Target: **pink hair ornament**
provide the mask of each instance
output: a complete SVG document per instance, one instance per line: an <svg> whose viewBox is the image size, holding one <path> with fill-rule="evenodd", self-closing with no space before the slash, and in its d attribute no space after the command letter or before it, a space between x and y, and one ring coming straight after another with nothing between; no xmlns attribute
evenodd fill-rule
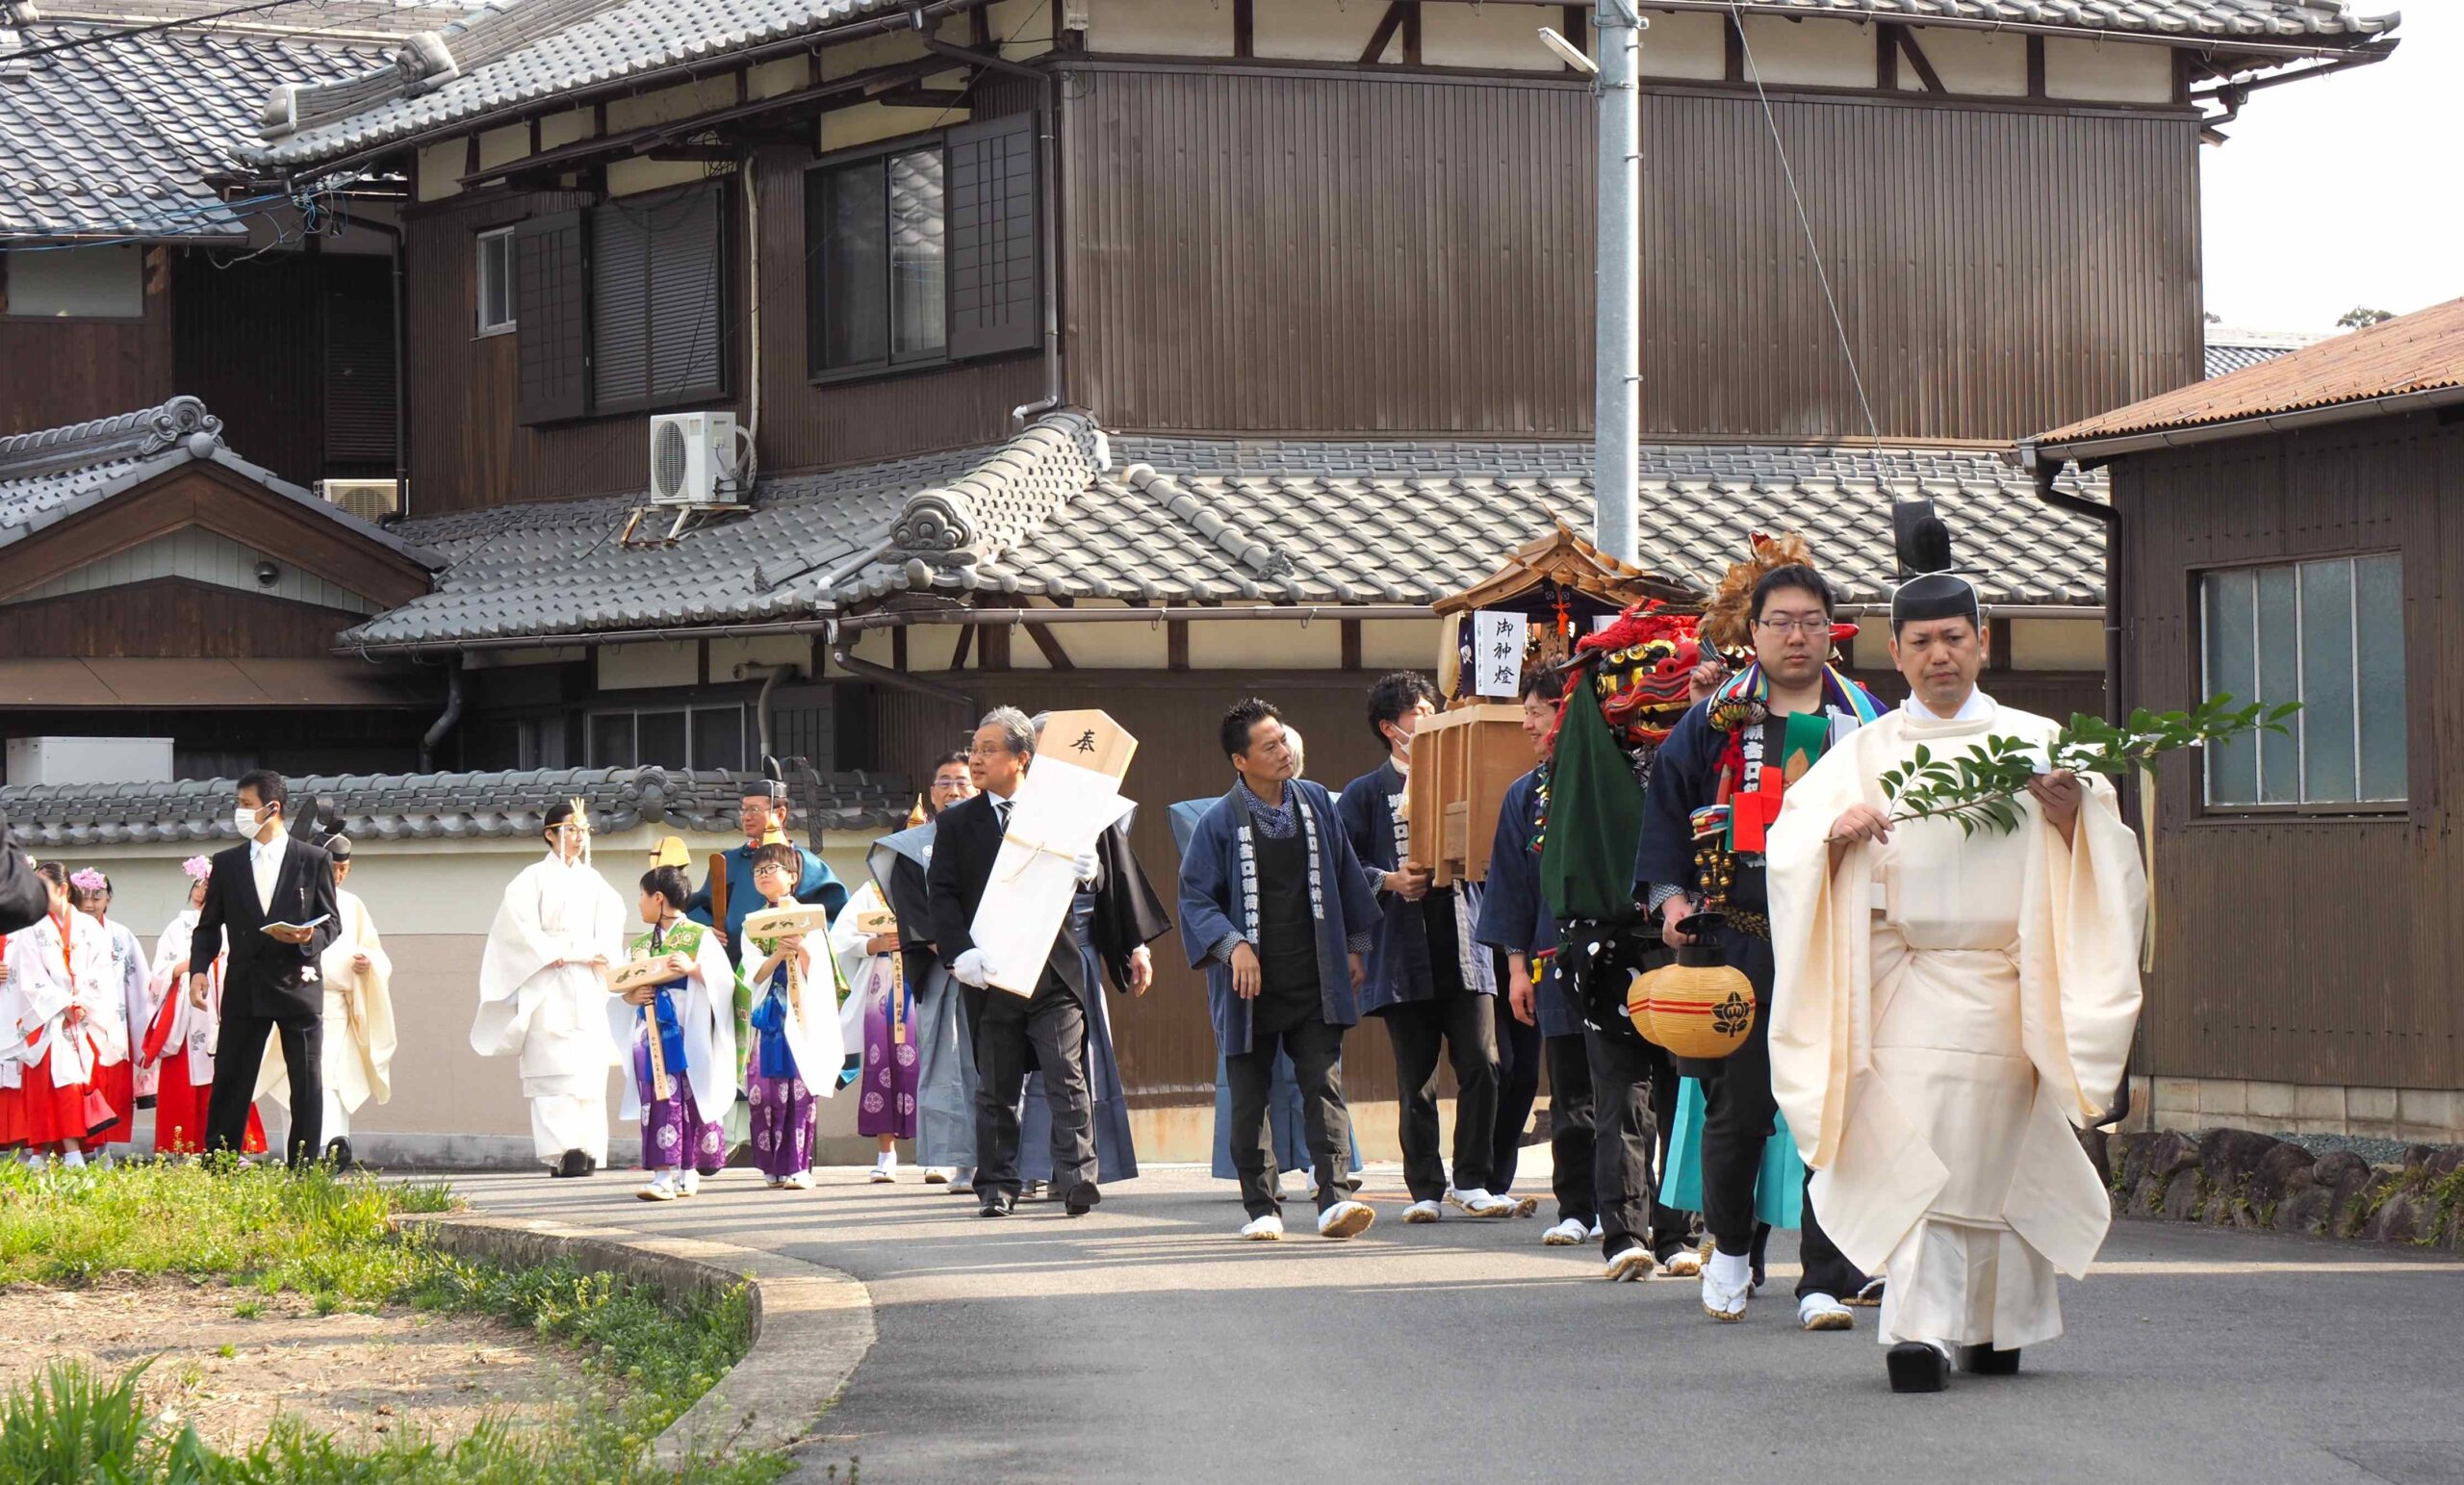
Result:
<svg viewBox="0 0 2464 1485"><path fill-rule="evenodd" d="M182 864L183 873L192 880L201 882L207 880L211 871L211 862L208 857L200 855L187 858Z"/></svg>
<svg viewBox="0 0 2464 1485"><path fill-rule="evenodd" d="M100 891L108 888L108 879L98 869L88 867L78 871L70 876L70 884L84 891Z"/></svg>

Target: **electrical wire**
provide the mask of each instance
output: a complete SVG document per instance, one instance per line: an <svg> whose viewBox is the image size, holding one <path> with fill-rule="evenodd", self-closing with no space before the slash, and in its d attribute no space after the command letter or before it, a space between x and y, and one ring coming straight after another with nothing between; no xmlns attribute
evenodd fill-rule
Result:
<svg viewBox="0 0 2464 1485"><path fill-rule="evenodd" d="M1729 8L1749 77L1753 82L1784 177L1813 263L1828 310L1878 457L1884 444L1861 374L1844 326L1844 321L1770 102L1745 33L1743 13L1737 0L1729 0Z"/></svg>
<svg viewBox="0 0 2464 1485"><path fill-rule="evenodd" d="M272 10L283 6L308 4L323 10L328 0L256 0L256 3L55 42L8 54L5 60L13 64L133 38L172 30L207 30L211 21ZM69 24L73 22L39 22L36 24Z"/></svg>

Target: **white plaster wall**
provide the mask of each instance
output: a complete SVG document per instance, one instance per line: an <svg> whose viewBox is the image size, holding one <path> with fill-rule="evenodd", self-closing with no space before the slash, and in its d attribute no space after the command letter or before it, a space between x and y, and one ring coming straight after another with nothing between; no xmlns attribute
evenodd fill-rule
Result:
<svg viewBox="0 0 2464 1485"><path fill-rule="evenodd" d="M1872 27L1837 21L1798 21L1783 17L1748 15L1743 26L1754 67L1765 83L1857 88L1871 88L1876 78L1876 32Z"/></svg>
<svg viewBox="0 0 2464 1485"><path fill-rule="evenodd" d="M1887 615L1873 614L1857 616L1856 621L1861 627L1851 645L1850 653L1852 669L1888 671L1894 668L1889 652L1890 627Z"/></svg>
<svg viewBox="0 0 2464 1485"><path fill-rule="evenodd" d="M751 97L765 98L794 92L809 85L812 75L811 59L804 54L761 64L751 69L748 81L748 92Z"/></svg>
<svg viewBox="0 0 2464 1485"><path fill-rule="evenodd" d="M524 158L529 154L529 130L526 123L483 131L478 136L479 164L482 169L493 169Z"/></svg>
<svg viewBox="0 0 2464 1485"><path fill-rule="evenodd" d="M1650 23L1642 38L1639 70L1645 77L1692 80L1719 80L1726 76L1725 20L1722 16L1701 13L1660 13L1645 14ZM1597 33L1586 28L1586 36L1577 38L1595 58L1598 53Z"/></svg>
<svg viewBox="0 0 2464 1485"><path fill-rule="evenodd" d="M875 103L831 112L821 115L817 150L823 154L965 122L973 115L966 106L947 110L894 107Z"/></svg>
<svg viewBox="0 0 2464 1485"><path fill-rule="evenodd" d="M697 183L711 176L712 166L700 161L659 161L643 158L612 160L606 166L607 186L610 196L625 196Z"/></svg>
<svg viewBox="0 0 2464 1485"><path fill-rule="evenodd" d="M1090 670L1165 670L1168 664L1168 634L1163 626L1139 623L1102 623L1055 626L1048 631L1057 638L1076 668ZM1034 654L1031 641L1025 647L1037 663L1041 663L1040 654ZM1018 645L1013 644L1014 664L1021 658Z"/></svg>
<svg viewBox="0 0 2464 1485"><path fill-rule="evenodd" d="M1189 627L1191 663L1194 669L1239 669L1264 667L1278 669L1341 669L1342 655L1340 624L1331 617L1305 624L1298 621L1192 622Z"/></svg>
<svg viewBox="0 0 2464 1485"><path fill-rule="evenodd" d="M652 642L639 644L603 646L595 651L598 684L602 690L686 685L699 683L699 650L693 642Z"/></svg>
<svg viewBox="0 0 2464 1485"><path fill-rule="evenodd" d="M540 119L540 141L542 149L551 149L593 137L596 130L595 111L588 109L577 109L563 113L546 115Z"/></svg>
<svg viewBox="0 0 2464 1485"><path fill-rule="evenodd" d="M1500 4L1476 6L1444 4L1423 6L1423 60L1424 64L1494 70L1563 73L1563 64L1540 43L1537 34L1539 26L1562 27L1562 14L1530 6Z"/></svg>
<svg viewBox="0 0 2464 1485"><path fill-rule="evenodd" d="M1373 0L1253 0L1254 51L1261 58L1357 63L1386 9ZM1399 34L1382 60L1400 60ZM1188 4L1204 4L1207 0L1183 0Z"/></svg>
<svg viewBox="0 0 2464 1485"><path fill-rule="evenodd" d="M1361 662L1364 669L1378 672L1396 669L1413 669L1433 672L1438 663L1443 640L1443 626L1435 617L1424 620L1380 620L1361 622Z"/></svg>
<svg viewBox="0 0 2464 1485"><path fill-rule="evenodd" d="M2026 96L2026 38L2019 34L1951 28L1917 26L1910 31L1950 93L1988 96ZM1903 90L1923 90L1923 81L1904 60L1898 75Z"/></svg>
<svg viewBox="0 0 2464 1485"><path fill-rule="evenodd" d="M2162 46L2051 37L2045 43L2046 93L2052 98L2163 104L2173 102L2173 49Z"/></svg>
<svg viewBox="0 0 2464 1485"><path fill-rule="evenodd" d="M736 667L747 664L779 664L809 667L813 643L805 635L787 634L731 639L721 638L707 641L709 649L709 672L714 681L736 678Z"/></svg>
<svg viewBox="0 0 2464 1485"><path fill-rule="evenodd" d="M1094 53L1229 57L1233 49L1232 7L1227 0L1086 0L1088 48ZM1007 35L995 24L995 35Z"/></svg>
<svg viewBox="0 0 2464 1485"><path fill-rule="evenodd" d="M2011 648L2009 657L2014 670L2102 671L2105 660L2103 626L2094 620L2043 620L2015 619L2006 626Z"/></svg>
<svg viewBox="0 0 2464 1485"><path fill-rule="evenodd" d="M467 163L467 146L461 139L455 139L441 143L423 146L418 150L415 187L418 200L424 201L443 199L459 193L463 189L459 183Z"/></svg>
<svg viewBox="0 0 2464 1485"><path fill-rule="evenodd" d="M1055 31L1061 19L1062 0L998 0L986 10L990 35L1004 46L1004 55L1015 61L1050 51Z"/></svg>
<svg viewBox="0 0 2464 1485"><path fill-rule="evenodd" d="M605 104L608 132L618 134L652 124L668 122L734 105L736 89L732 75L721 75L641 94L611 99Z"/></svg>

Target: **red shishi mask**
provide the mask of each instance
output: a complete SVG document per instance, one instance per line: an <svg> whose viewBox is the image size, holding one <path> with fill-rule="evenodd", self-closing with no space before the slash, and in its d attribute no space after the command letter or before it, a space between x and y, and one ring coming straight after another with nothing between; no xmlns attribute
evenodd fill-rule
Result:
<svg viewBox="0 0 2464 1485"><path fill-rule="evenodd" d="M1656 602L1628 609L1612 627L1578 642L1579 653L1604 652L1593 681L1601 700L1603 714L1627 747L1655 747L1664 740L1689 705L1689 677L1703 657L1694 616L1666 613Z"/></svg>

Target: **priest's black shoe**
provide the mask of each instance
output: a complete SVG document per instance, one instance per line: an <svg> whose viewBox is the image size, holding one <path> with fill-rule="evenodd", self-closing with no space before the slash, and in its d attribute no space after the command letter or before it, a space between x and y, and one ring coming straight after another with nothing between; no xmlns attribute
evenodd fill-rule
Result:
<svg viewBox="0 0 2464 1485"><path fill-rule="evenodd" d="M351 1169L355 1164L351 1144L346 1138L337 1137L326 1144L324 1154L327 1161L337 1173L346 1172Z"/></svg>
<svg viewBox="0 0 2464 1485"><path fill-rule="evenodd" d="M1013 1200L1005 1194L988 1196L979 1208L979 1217L1005 1217L1013 1215L1014 1207Z"/></svg>
<svg viewBox="0 0 2464 1485"><path fill-rule="evenodd" d="M1981 1344L1959 1346L1958 1351L1958 1364L1961 1370L1977 1375L2015 1375L2019 1371L2021 1351L2017 1348L2005 1350Z"/></svg>
<svg viewBox="0 0 2464 1485"><path fill-rule="evenodd" d="M1922 1342L1904 1342L1893 1345L1886 1353L1886 1365L1891 1388L1896 1393L1932 1393L1944 1391L1950 1367L1949 1359L1940 1348Z"/></svg>
<svg viewBox="0 0 2464 1485"><path fill-rule="evenodd" d="M577 1147L564 1152L558 1165L552 1173L559 1177L578 1177L588 1173L592 1164L585 1152Z"/></svg>
<svg viewBox="0 0 2464 1485"><path fill-rule="evenodd" d="M1068 1216L1075 1217L1087 1215L1100 1200L1100 1191L1094 1182L1082 1182L1070 1190L1065 1201L1065 1212Z"/></svg>

